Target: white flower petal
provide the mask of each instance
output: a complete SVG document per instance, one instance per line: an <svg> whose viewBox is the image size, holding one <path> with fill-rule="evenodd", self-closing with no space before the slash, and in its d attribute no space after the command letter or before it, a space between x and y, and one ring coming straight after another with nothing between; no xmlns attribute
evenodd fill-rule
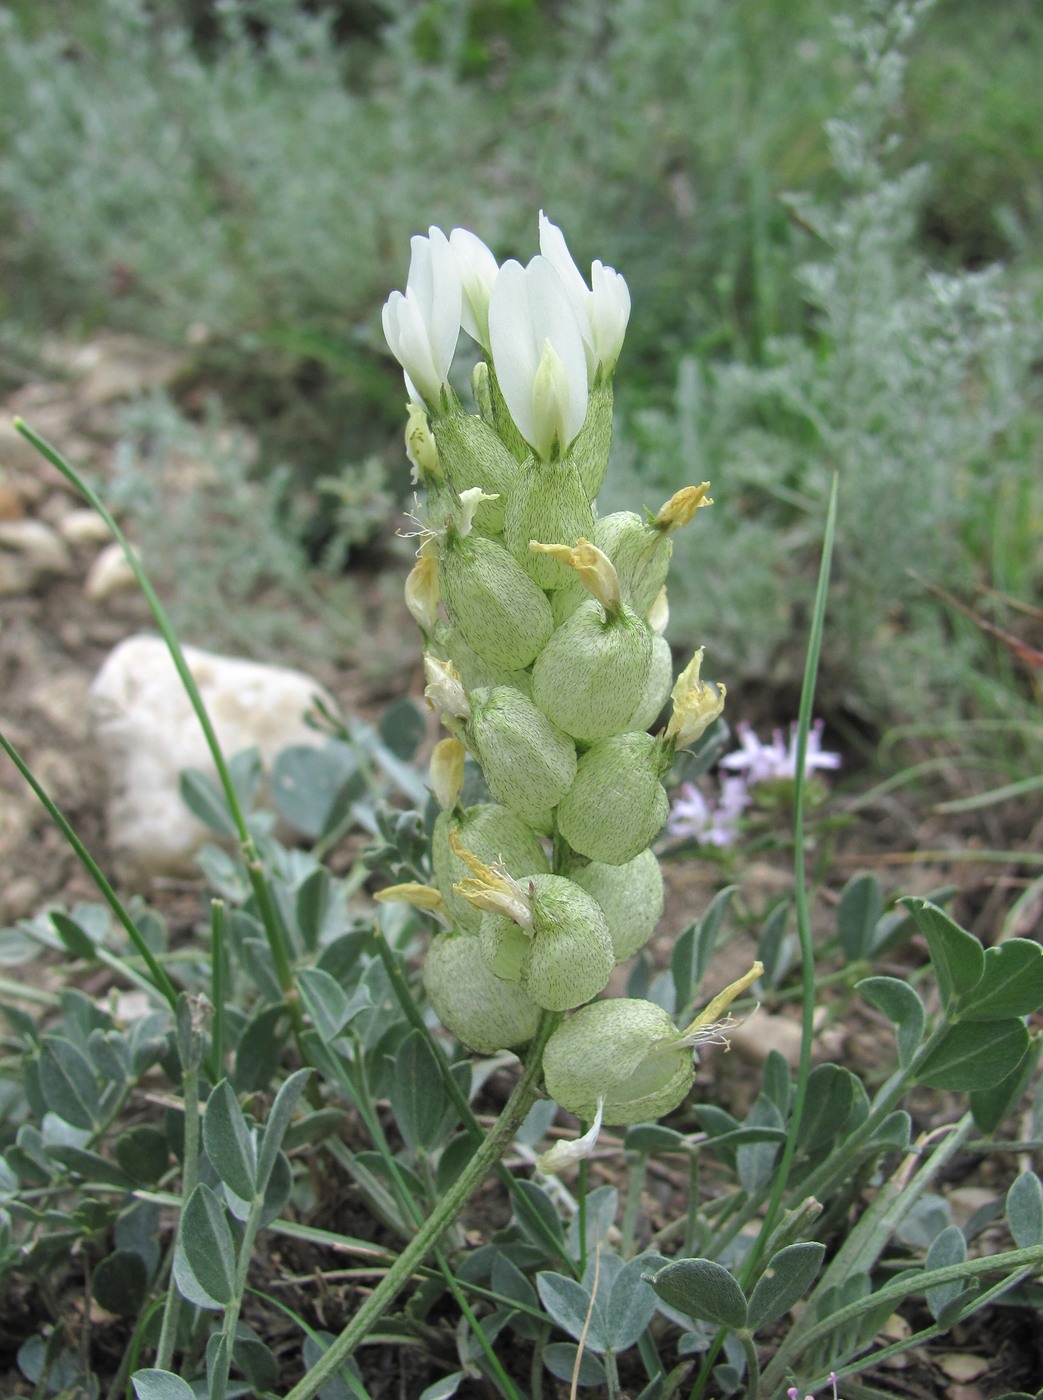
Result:
<svg viewBox="0 0 1043 1400"><path fill-rule="evenodd" d="M489 248L470 230L458 227L450 232L449 242L456 260L462 288L462 324L468 334L487 350L489 346L488 313L490 295L499 270L495 257Z"/></svg>
<svg viewBox="0 0 1043 1400"><path fill-rule="evenodd" d="M576 1164L592 1155L602 1123L604 1098L599 1098L595 1117L590 1129L583 1136L571 1141L558 1140L547 1152L540 1155L537 1160L537 1168L546 1175L554 1175L571 1165Z"/></svg>

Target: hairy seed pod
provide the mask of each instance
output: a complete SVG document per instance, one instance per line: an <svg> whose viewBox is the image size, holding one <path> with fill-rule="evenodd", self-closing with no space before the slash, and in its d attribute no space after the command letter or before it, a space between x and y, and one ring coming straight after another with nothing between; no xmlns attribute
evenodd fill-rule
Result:
<svg viewBox="0 0 1043 1400"><path fill-rule="evenodd" d="M558 728L524 694L509 687L499 686L490 691L478 690L470 696L472 714L466 733L494 798L540 832L550 830L551 812L568 790L576 774L576 752L574 742Z"/></svg>
<svg viewBox="0 0 1043 1400"><path fill-rule="evenodd" d="M646 616L665 583L673 547L671 538L633 512L617 512L601 518L596 522L593 542L609 556L616 568L623 597L639 616Z"/></svg>
<svg viewBox="0 0 1043 1400"><path fill-rule="evenodd" d="M518 471L518 463L490 426L479 417L456 410L435 418L432 427L441 462L457 494L476 486L494 499L482 500L474 515L474 527L484 536L498 536L502 534L505 507Z"/></svg>
<svg viewBox="0 0 1043 1400"><path fill-rule="evenodd" d="M647 626L626 606L607 613L595 598L588 598L553 634L536 659L532 672L533 700L557 726L576 739L586 743L624 731L644 692L652 650L652 634Z"/></svg>
<svg viewBox="0 0 1043 1400"><path fill-rule="evenodd" d="M620 1126L653 1121L679 1106L694 1080L692 1053L664 1010L649 1001L621 998L596 1002L579 1010L553 1033L544 1052L543 1067L547 1092L564 1108L589 1122L595 1115L599 1100L603 1100L603 1122Z"/></svg>
<svg viewBox="0 0 1043 1400"><path fill-rule="evenodd" d="M574 782L560 802L556 816L559 831L573 849L592 860L617 865L625 864L650 845L665 823L670 806L661 779L669 769L673 751L645 732L633 731L597 741L580 757Z"/></svg>
<svg viewBox="0 0 1043 1400"><path fill-rule="evenodd" d="M579 1006L601 991L609 980L614 963L611 937L605 916L594 898L566 877L547 874L533 876L528 882L532 927L526 931L501 914L486 911L482 916L478 942L494 974L520 983L535 1003L548 1010L560 1011Z"/></svg>
<svg viewBox="0 0 1043 1400"><path fill-rule="evenodd" d="M587 499L593 503L602 487L608 466L612 433L613 395L611 380L606 378L590 391L587 412L583 427L571 447L568 455L576 465Z"/></svg>
<svg viewBox="0 0 1043 1400"><path fill-rule="evenodd" d="M435 647L442 657L455 665L466 691L482 688L493 688L498 685L509 685L527 694L531 693L531 676L529 670L508 670L489 664L468 644L458 628L439 622L435 627L433 635Z"/></svg>
<svg viewBox="0 0 1043 1400"><path fill-rule="evenodd" d="M504 541L513 557L541 588L550 591L567 585L574 577L573 570L551 557L533 553L528 546L531 540L572 545L581 537L591 537L594 527L592 512L575 467L568 458L556 463L544 463L530 457L521 466L506 509L504 525Z"/></svg>
<svg viewBox="0 0 1043 1400"><path fill-rule="evenodd" d="M443 1025L471 1050L480 1054L491 1054L503 1049L518 1048L532 1039L538 1028L542 1011L521 986L498 978L490 970L476 938L463 935L439 935L433 941L424 959L423 982L429 999Z"/></svg>
<svg viewBox="0 0 1043 1400"><path fill-rule="evenodd" d="M440 575L442 599L450 618L470 647L486 662L507 672L528 667L553 632L553 619L546 596L501 544L474 534L464 536L452 529L448 530L440 561Z"/></svg>
<svg viewBox="0 0 1043 1400"><path fill-rule="evenodd" d="M617 963L627 960L645 946L657 926L664 907L664 889L662 873L658 860L650 849L646 849L633 859L619 866L593 861L569 872L569 878L593 896L601 908L608 924Z"/></svg>
<svg viewBox="0 0 1043 1400"><path fill-rule="evenodd" d="M448 913L460 931L477 934L481 918L480 911L453 890L453 885L467 877L469 868L450 848L449 834L454 830L459 842L485 864L503 866L511 876L520 879L533 874L550 872L549 862L535 831L517 816L498 804L484 803L467 808L441 812L436 820L432 837L432 864L435 883L443 896Z"/></svg>
<svg viewBox="0 0 1043 1400"><path fill-rule="evenodd" d="M629 730L648 730L659 717L669 699L673 682L673 659L671 649L664 637L653 634L651 654L645 677L645 683L641 698L625 727Z"/></svg>

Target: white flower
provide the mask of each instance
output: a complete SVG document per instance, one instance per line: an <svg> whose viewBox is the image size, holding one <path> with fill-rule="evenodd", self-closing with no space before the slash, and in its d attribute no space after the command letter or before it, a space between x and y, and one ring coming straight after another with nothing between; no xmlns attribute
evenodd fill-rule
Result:
<svg viewBox="0 0 1043 1400"><path fill-rule="evenodd" d="M596 1113L591 1126L585 1134L571 1141L559 1140L553 1146L538 1157L536 1165L539 1171L546 1175L553 1175L590 1157L593 1153L602 1124L604 1103L604 1097L597 1099Z"/></svg>
<svg viewBox="0 0 1043 1400"><path fill-rule="evenodd" d="M423 400L431 411L438 412L459 336L462 298L460 276L456 260L447 238L437 227L431 227L427 238L417 234L411 241L412 254L405 293L393 291L383 309L382 324L389 347L403 368L410 397Z"/></svg>
<svg viewBox="0 0 1043 1400"><path fill-rule="evenodd" d="M511 259L501 267L491 293L488 316L490 347L500 389L512 418L523 438L544 462L564 453L584 424L588 394L586 360L579 323L557 272L547 259L538 255L525 268Z"/></svg>
<svg viewBox="0 0 1043 1400"><path fill-rule="evenodd" d="M599 260L593 261L589 288L570 254L561 230L541 211L539 220L541 253L552 263L561 278L579 321L588 363L588 379L591 384L599 369L606 376L612 375L620 353L631 310L631 300L626 281L613 268L604 266Z"/></svg>
<svg viewBox="0 0 1043 1400"><path fill-rule="evenodd" d="M498 265L492 252L472 231L458 227L452 230L449 237L450 246L456 259L462 290L462 320L465 331L488 352L489 346L488 308L492 287L498 273Z"/></svg>

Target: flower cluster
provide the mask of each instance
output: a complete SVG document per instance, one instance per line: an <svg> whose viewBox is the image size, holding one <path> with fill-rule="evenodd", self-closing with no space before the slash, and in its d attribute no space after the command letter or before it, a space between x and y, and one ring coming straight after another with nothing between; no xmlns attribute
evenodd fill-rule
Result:
<svg viewBox="0 0 1043 1400"><path fill-rule="evenodd" d="M649 519L627 511L599 517L596 502L609 460L613 378L631 308L626 282L614 270L594 261L588 282L571 257L561 231L541 214L539 256L501 265L474 234L461 228L414 238L406 292L393 292L384 309L384 333L404 372L410 400L406 448L426 500L416 508L422 543L405 589L408 606L424 637L427 697L451 736L435 746L430 783L440 808L432 839L432 886L395 886L381 897L408 900L434 913L445 927L425 957L424 986L442 1021L465 1044L482 1053L526 1045L547 1013L574 1013L552 1034L542 1062L549 1092L567 1109L621 1124L655 1117L675 1107L691 1084L693 1028L679 1032L659 1008L641 1001L597 1001L617 963L635 954L651 936L663 906L662 875L651 846L668 818L665 779L677 750L695 742L723 710L724 689L700 679L701 648L675 682L667 642L665 581L675 532L709 502L705 483L680 490ZM465 410L448 380L461 328L483 353L472 380L476 414ZM481 768L490 800L463 804L466 757ZM648 732L669 702L671 716L657 733Z"/></svg>
<svg viewBox="0 0 1043 1400"><path fill-rule="evenodd" d="M796 775L797 724L791 725L788 743L780 730L775 730L772 743L763 744L748 723L741 722L736 726L741 748L719 759L718 766L722 771L719 796L710 799L692 782L681 783L673 800L666 828L666 836L719 848L731 846L738 839L740 818L766 786L792 785ZM835 770L841 765L840 755L822 750L823 721L819 720L809 730L804 767L805 776L810 777L819 770Z"/></svg>

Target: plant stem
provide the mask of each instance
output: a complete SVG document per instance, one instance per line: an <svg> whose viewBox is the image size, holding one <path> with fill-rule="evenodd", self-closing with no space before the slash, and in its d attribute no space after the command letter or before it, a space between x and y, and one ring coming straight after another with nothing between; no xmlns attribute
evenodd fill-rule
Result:
<svg viewBox="0 0 1043 1400"><path fill-rule="evenodd" d="M749 1378L745 1394L745 1400L758 1400L760 1393L761 1374L758 1356L752 1333L746 1330L742 1330L737 1334L743 1348L747 1363L747 1369Z"/></svg>
<svg viewBox="0 0 1043 1400"><path fill-rule="evenodd" d="M347 1326L317 1363L289 1393L285 1400L310 1400L351 1354L399 1295L414 1271L441 1237L505 1149L536 1098L545 1044L560 1020L559 1015L545 1013L536 1038L530 1048L523 1072L502 1113L461 1174L438 1203L430 1216Z"/></svg>
<svg viewBox="0 0 1043 1400"><path fill-rule="evenodd" d="M182 1209L197 1184L200 1131L198 1067L189 1061L184 1065L183 1078L184 1105L183 1158L184 1163L181 1199ZM157 1369L169 1370L173 1354L182 1299L173 1278L171 1270L155 1364ZM179 1216L178 1237L181 1226Z"/></svg>

